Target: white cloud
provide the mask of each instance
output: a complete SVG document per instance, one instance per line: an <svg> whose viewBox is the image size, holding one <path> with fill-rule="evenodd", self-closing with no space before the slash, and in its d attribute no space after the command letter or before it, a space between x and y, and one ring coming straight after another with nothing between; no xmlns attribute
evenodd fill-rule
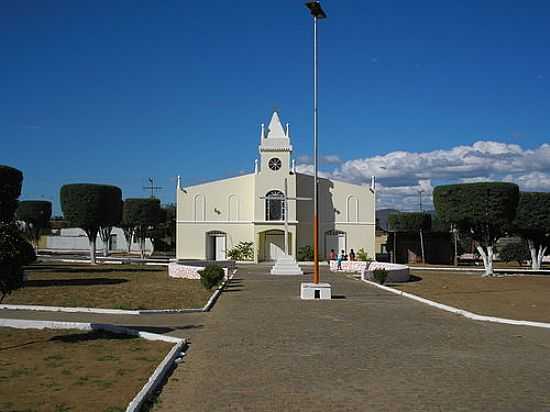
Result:
<svg viewBox="0 0 550 412"><path fill-rule="evenodd" d="M369 185L372 174L378 178L379 207L397 207L403 209L418 209L418 190L423 190L423 203L427 208L431 208L431 198L432 186L445 183L492 181L508 181L517 183L522 190L535 191L550 191L550 144L544 144L534 149L525 149L516 144L510 144L493 141L479 141L469 146L463 145L444 150L436 150L428 152L417 152L395 151L382 156L376 156L345 161L331 171L324 171L322 176ZM298 166L298 171L307 173L313 170L311 165L303 164Z"/></svg>
<svg viewBox="0 0 550 412"><path fill-rule="evenodd" d="M550 191L550 173L539 172L535 171L527 174L517 176L509 175L505 176L502 180L515 183L519 185L523 190L528 191Z"/></svg>
<svg viewBox="0 0 550 412"><path fill-rule="evenodd" d="M325 156L321 156L320 159L321 163L332 164L337 164L342 163L342 161L338 155L323 155Z"/></svg>

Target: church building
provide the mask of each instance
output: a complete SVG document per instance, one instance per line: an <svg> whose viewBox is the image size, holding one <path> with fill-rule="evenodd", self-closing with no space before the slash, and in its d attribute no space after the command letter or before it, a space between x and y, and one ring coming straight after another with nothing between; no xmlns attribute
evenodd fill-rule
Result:
<svg viewBox="0 0 550 412"><path fill-rule="evenodd" d="M191 186L182 187L178 178L177 197L177 244L176 255L177 259L225 260L229 250L242 241L254 242L254 261L273 261L284 252L284 226L287 219L289 254L296 256L296 251L305 246L312 246L313 232L313 204L311 200L313 196L313 176L296 172L288 125L284 128L278 115L275 111L267 128L262 124L260 136L259 157L255 162L255 169L253 173ZM335 180L319 178L319 244L320 258L327 258L332 248L337 252L364 249L372 259L375 254L375 195L374 178L372 185L357 185ZM285 181L287 188L287 211L284 203Z"/></svg>

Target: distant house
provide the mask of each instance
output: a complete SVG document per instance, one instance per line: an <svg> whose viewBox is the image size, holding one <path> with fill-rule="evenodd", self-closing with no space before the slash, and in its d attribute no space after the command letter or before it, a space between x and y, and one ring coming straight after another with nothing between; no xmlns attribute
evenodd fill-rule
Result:
<svg viewBox="0 0 550 412"><path fill-rule="evenodd" d="M89 252L89 241L84 231L79 228L60 228L51 230L51 234L41 237L39 243L39 249L54 252ZM109 250L112 252L128 252L128 244L121 228L113 228L109 242ZM148 237L145 244L145 252L149 254L153 252L153 244ZM98 236L95 249L99 252L104 250L104 242ZM133 238L131 246L131 252L139 252L139 243L136 243Z"/></svg>

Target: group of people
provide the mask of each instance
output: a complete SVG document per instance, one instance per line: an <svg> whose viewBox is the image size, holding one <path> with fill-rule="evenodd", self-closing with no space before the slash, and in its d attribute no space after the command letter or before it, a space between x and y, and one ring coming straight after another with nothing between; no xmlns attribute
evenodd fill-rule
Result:
<svg viewBox="0 0 550 412"><path fill-rule="evenodd" d="M353 249L350 249L350 251L349 255L343 250L337 255L334 249L331 249L329 256L329 260L336 260L337 262L337 269L340 270L342 269L341 264L342 261L355 261L356 257L355 253Z"/></svg>

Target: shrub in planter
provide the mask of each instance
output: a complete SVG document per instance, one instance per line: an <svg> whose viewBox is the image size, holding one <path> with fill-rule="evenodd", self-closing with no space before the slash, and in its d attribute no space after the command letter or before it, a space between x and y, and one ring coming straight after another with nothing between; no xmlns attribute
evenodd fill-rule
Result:
<svg viewBox="0 0 550 412"><path fill-rule="evenodd" d="M223 281L224 277L224 272L223 268L217 265L208 265L202 270L198 272L201 277L201 284L204 288L209 290L213 287L219 285Z"/></svg>
<svg viewBox="0 0 550 412"><path fill-rule="evenodd" d="M239 261L251 261L254 259L254 255L253 242L240 242L227 252L228 258Z"/></svg>
<svg viewBox="0 0 550 412"><path fill-rule="evenodd" d="M381 284L384 284L387 278L387 271L384 269L375 269L373 272L373 276L376 281Z"/></svg>
<svg viewBox="0 0 550 412"><path fill-rule="evenodd" d="M360 248L357 252L357 260L360 261L372 261L372 259L368 257L368 255L363 248Z"/></svg>
<svg viewBox="0 0 550 412"><path fill-rule="evenodd" d="M298 249L297 254L297 260L300 261L312 261L313 259L313 250L311 246L307 245L302 247Z"/></svg>

